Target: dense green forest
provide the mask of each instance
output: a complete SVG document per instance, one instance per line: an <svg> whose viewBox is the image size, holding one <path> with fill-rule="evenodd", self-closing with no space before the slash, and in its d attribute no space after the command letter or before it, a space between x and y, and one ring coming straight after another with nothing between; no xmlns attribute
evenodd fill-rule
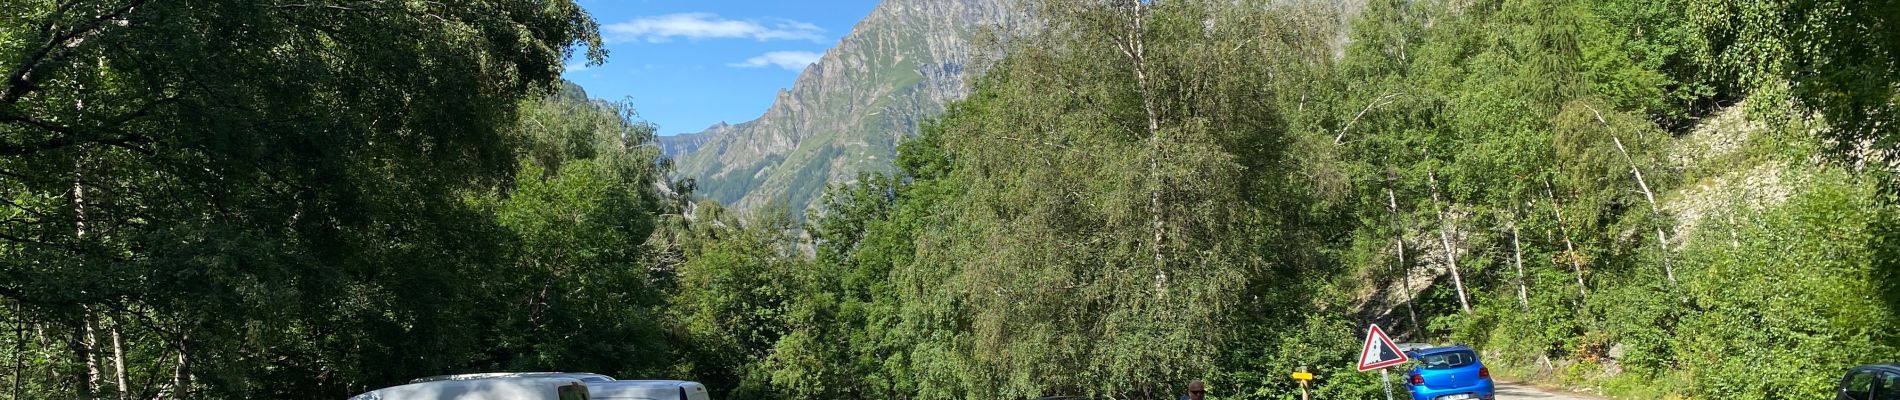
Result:
<svg viewBox="0 0 1900 400"><path fill-rule="evenodd" d="M1033 35L989 44L998 58L964 99L899 147L896 172L834 186L804 219L784 209L742 215L696 198L653 144L653 130L626 103L596 100L558 78L565 59L605 60L595 22L570 0L316 1L13 0L0 3L0 386L9 398L337 398L426 375L497 370L562 370L703 381L722 399L808 398L1015 399L1052 395L1169 399L1191 379L1207 379L1215 399L1286 399L1298 392L1286 373L1304 367L1318 374L1315 399L1375 398L1379 380L1351 369L1365 324L1379 322L1407 341L1472 344L1502 377L1587 386L1631 398L1821 399L1844 367L1883 360L1900 345L1896 161L1900 163L1900 1L1548 0L1372 0L1347 20L1322 3L1217 0L1028 2L1043 23Z"/></svg>

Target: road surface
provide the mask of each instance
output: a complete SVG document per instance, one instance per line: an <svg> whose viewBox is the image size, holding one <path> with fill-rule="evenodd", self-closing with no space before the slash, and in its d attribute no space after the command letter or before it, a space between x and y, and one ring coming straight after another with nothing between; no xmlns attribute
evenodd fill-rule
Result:
<svg viewBox="0 0 1900 400"><path fill-rule="evenodd" d="M1500 383L1496 386L1497 400L1603 400L1599 397L1552 391L1519 384Z"/></svg>

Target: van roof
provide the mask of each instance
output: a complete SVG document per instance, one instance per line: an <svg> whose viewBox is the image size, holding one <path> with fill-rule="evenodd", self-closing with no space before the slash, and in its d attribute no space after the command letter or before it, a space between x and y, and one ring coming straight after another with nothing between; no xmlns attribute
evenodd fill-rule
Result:
<svg viewBox="0 0 1900 400"><path fill-rule="evenodd" d="M698 382L678 380L616 380L611 383L618 385L636 385L659 386L681 386L689 384L696 384Z"/></svg>
<svg viewBox="0 0 1900 400"><path fill-rule="evenodd" d="M354 396L349 400L426 400L449 399L557 399L559 387L584 384L578 379L558 377L495 377L490 378L427 381L379 389Z"/></svg>
<svg viewBox="0 0 1900 400"><path fill-rule="evenodd" d="M600 374L580 372L502 372L500 373L482 373L439 375L414 379L409 383L416 383L440 381L451 381L502 378L569 378L587 382L614 381L612 377Z"/></svg>

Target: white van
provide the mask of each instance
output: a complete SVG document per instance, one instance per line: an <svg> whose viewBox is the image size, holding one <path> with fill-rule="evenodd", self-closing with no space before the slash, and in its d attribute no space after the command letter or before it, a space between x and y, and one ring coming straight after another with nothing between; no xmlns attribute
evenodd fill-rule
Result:
<svg viewBox="0 0 1900 400"><path fill-rule="evenodd" d="M618 380L603 382L586 382L592 400L710 400L710 396L704 385L696 382L669 380Z"/></svg>
<svg viewBox="0 0 1900 400"><path fill-rule="evenodd" d="M590 400L588 388L580 379L556 377L495 377L454 380L441 380L415 383L380 389L355 396L349 400Z"/></svg>

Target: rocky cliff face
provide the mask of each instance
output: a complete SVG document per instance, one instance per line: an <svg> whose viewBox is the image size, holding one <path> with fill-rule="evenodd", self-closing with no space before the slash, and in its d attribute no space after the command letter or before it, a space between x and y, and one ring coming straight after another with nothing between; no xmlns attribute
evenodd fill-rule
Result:
<svg viewBox="0 0 1900 400"><path fill-rule="evenodd" d="M703 131L696 133L657 137L657 144L661 149L663 157L679 160L694 152L712 138L724 131L730 129L731 125L721 122L710 127Z"/></svg>
<svg viewBox="0 0 1900 400"><path fill-rule="evenodd" d="M945 103L968 94L967 82L986 63L974 41L979 37L1007 37L1029 24L1026 11L1013 0L885 0L817 63L804 70L791 90L782 90L766 113L758 119L735 125L720 125L685 138L661 140L669 156L678 151L679 174L696 179L699 194L746 211L773 204L784 205L796 214L819 200L828 182L850 182L862 172L890 170L896 143L917 130L919 122L942 111Z"/></svg>

